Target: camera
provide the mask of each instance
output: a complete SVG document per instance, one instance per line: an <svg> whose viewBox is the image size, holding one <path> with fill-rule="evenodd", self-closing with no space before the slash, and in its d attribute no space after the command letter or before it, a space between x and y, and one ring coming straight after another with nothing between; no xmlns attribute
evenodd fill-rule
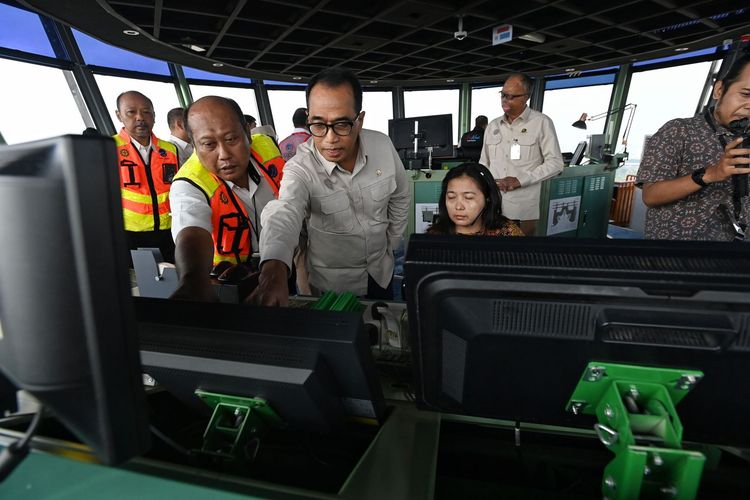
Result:
<svg viewBox="0 0 750 500"><path fill-rule="evenodd" d="M728 128L735 136L735 138L742 137L744 141L737 147L746 149L750 147L750 118L746 117L738 120L731 121L728 126ZM736 196L741 197L747 196L750 191L748 184L748 174L736 174L732 176L733 186Z"/></svg>
<svg viewBox="0 0 750 500"><path fill-rule="evenodd" d="M466 38L467 38L468 34L466 31L460 30L462 31L458 31L454 32L454 38L457 40L462 40Z"/></svg>

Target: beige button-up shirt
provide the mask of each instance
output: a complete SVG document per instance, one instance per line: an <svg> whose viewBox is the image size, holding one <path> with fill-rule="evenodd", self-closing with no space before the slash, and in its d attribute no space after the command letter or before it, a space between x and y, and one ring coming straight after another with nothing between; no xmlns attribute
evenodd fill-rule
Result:
<svg viewBox="0 0 750 500"><path fill-rule="evenodd" d="M383 288L391 282L394 266L393 249L399 244L406 226L411 194L405 170L388 136L376 131L362 130L359 136L359 150L353 171L349 172L324 158L310 141L299 146L296 155L286 163L278 199L268 203L261 216L262 231L260 242L261 260L281 260L291 268L294 251L298 244L303 221L307 222L307 242L306 263L311 287L323 291L350 292L362 296L366 294L368 273Z"/></svg>
<svg viewBox="0 0 750 500"><path fill-rule="evenodd" d="M517 177L522 187L502 194L502 211L507 218L519 220L539 220L539 203L541 182L562 172L564 163L552 120L545 115L527 106L523 113L510 124L504 115L491 121L485 131L480 163L488 167L496 180L506 177ZM516 141L520 147L520 159L511 159L511 148Z"/></svg>

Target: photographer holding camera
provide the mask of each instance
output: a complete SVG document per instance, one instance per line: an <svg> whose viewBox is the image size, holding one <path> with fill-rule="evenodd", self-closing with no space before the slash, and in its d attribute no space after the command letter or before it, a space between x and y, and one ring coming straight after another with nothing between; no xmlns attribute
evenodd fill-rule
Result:
<svg viewBox="0 0 750 500"><path fill-rule="evenodd" d="M750 217L750 202L747 185L750 168L750 138L750 125L750 54L745 54L738 58L726 74L714 84L713 95L717 105L692 118L670 120L647 143L637 176L637 183L643 187L643 200L647 207L645 237L650 239L709 240L724 240L743 239Z"/></svg>

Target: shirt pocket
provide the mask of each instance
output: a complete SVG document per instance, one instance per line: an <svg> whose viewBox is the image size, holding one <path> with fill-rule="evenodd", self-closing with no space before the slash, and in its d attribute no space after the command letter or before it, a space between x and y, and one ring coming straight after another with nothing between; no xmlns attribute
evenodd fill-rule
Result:
<svg viewBox="0 0 750 500"><path fill-rule="evenodd" d="M517 141L521 149L521 155L520 160L526 163L542 164L542 156L538 140L525 134L521 134Z"/></svg>
<svg viewBox="0 0 750 500"><path fill-rule="evenodd" d="M324 231L335 233L347 233L353 229L354 219L349 198L346 192L339 191L332 194L317 198L320 205L321 219L321 225Z"/></svg>
<svg viewBox="0 0 750 500"><path fill-rule="evenodd" d="M498 134L485 134L484 139L484 147L486 148L487 152L488 163L495 163L503 161L502 140L502 133L498 130ZM489 164L485 166L489 168Z"/></svg>
<svg viewBox="0 0 750 500"><path fill-rule="evenodd" d="M366 213L369 219L371 225L388 222L388 206L390 198L396 187L396 182L394 176L381 180L362 189Z"/></svg>

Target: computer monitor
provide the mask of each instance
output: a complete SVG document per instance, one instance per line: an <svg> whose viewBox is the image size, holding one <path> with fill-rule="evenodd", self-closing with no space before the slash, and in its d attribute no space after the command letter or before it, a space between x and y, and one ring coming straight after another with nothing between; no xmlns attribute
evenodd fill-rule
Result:
<svg viewBox="0 0 750 500"><path fill-rule="evenodd" d="M123 224L115 146L112 139L103 137L64 136L31 143L0 147L0 218L3 222L3 239L0 250L0 370L18 387L31 393L80 439L91 447L101 462L117 464L145 451L150 444L131 298L126 241Z"/></svg>
<svg viewBox="0 0 750 500"><path fill-rule="evenodd" d="M561 240L552 245L546 239L412 235L404 264L418 407L430 410L530 423L592 429L594 417L566 412L567 404L589 361L702 370L705 376L677 406L686 440L738 446L750 446L750 435L746 428L750 405L750 265L745 244L619 240Z"/></svg>
<svg viewBox="0 0 750 500"><path fill-rule="evenodd" d="M428 158L428 147L432 147L432 157L450 157L454 155L453 147L454 143L452 127L452 114L447 114L396 119L389 120L389 136L401 158ZM417 154L414 156L414 146L415 134L417 141Z"/></svg>
<svg viewBox="0 0 750 500"><path fill-rule="evenodd" d="M591 160L598 161L603 161L605 150L605 134L593 134L588 136L588 156Z"/></svg>
<svg viewBox="0 0 750 500"><path fill-rule="evenodd" d="M139 298L135 302L141 345L141 356L144 372L176 397L200 412L210 413L209 408L195 393L196 389L234 397L263 398L291 430L334 432L341 429L347 418L364 419L376 425L382 420L385 409L384 398L360 313L323 311L297 308L273 308L251 307L232 304L201 304L201 308L189 302Z"/></svg>
<svg viewBox="0 0 750 500"><path fill-rule="evenodd" d="M574 152L570 161L569 165L580 165L584 155L586 149L587 143L586 141L581 141L577 146Z"/></svg>

